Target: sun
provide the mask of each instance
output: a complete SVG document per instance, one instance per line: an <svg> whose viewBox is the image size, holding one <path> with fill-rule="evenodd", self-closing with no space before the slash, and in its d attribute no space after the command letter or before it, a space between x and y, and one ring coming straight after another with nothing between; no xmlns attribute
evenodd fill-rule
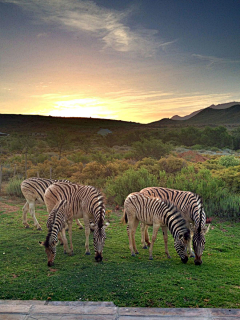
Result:
<svg viewBox="0 0 240 320"><path fill-rule="evenodd" d="M52 116L69 117L100 117L101 114L105 113L107 118L107 116L112 112L108 112L104 106L103 102L97 99L93 98L83 98L79 99L75 99L67 101L57 101L49 114Z"/></svg>

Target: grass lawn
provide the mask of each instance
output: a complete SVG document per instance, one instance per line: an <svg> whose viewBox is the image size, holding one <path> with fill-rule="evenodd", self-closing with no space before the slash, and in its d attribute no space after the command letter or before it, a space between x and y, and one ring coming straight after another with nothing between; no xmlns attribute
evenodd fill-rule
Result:
<svg viewBox="0 0 240 320"><path fill-rule="evenodd" d="M37 217L44 231L37 231L33 226L33 222L29 215L30 229L25 229L22 223L22 208L24 200L12 202L8 199L0 198L0 299L47 300L45 299L68 301L113 301L117 306L140 307L195 307L218 308L240 308L240 222L222 221L213 218L210 232L206 235L206 246L203 256L203 264L199 266L194 266L194 259L190 258L187 264L183 264L174 249L172 237L169 233L169 250L172 258L168 260L164 252L164 244L160 230L153 251L153 260L148 260L148 250L141 249L139 227L136 238L140 254L135 257L131 256L128 246L126 227L120 223L122 212L110 212L110 225L107 229L107 235L103 255L103 262L95 263L94 256L92 233L90 237L91 256L85 256L85 235L84 230L79 230L75 223L73 229L73 241L75 256L64 255L62 246L57 246L57 253L54 266L50 269L47 265L47 257L43 248L37 243L46 239L47 231L46 225L47 215L45 206L37 206Z"/></svg>

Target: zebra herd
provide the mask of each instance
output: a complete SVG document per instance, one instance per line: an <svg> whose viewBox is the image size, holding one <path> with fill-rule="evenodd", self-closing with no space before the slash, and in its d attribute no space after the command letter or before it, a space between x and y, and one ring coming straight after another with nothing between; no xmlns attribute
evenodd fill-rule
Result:
<svg viewBox="0 0 240 320"><path fill-rule="evenodd" d="M206 217L200 196L188 191L182 191L158 187L150 187L137 192L129 194L125 200L122 221L127 223L127 229L130 251L133 256L138 253L135 241L135 233L140 220L141 226L141 241L143 249L149 246L149 259L152 259L153 246L156 239L159 227L162 227L166 255L170 257L168 250L167 242L168 238L167 233L168 228L174 239L174 246L183 263L188 261L187 248L191 257L195 256L195 264L199 266L202 262L202 256L205 244L205 235L208 230L206 226ZM27 212L29 211L38 230L42 229L36 218L35 213L35 203L37 200L46 205L48 213L47 225L48 233L44 242L39 243L44 246L48 261L48 266L53 266L56 253L56 247L58 240L63 244L65 253L73 255L72 232L72 223L75 219L80 228L84 228L78 219L83 218L85 230L85 254L90 255L89 244L90 229L93 230L93 240L95 255L95 260L98 262L102 261L102 254L106 236L105 229L108 224L104 223L105 215L105 206L104 197L101 192L94 187L76 184L66 180L57 180L38 178L30 178L23 181L21 185L21 189L26 201L23 210L23 223L28 229L27 216ZM153 226L152 239L150 243L148 232L148 226ZM70 244L70 249L66 236L66 229L68 229ZM192 251L191 242L194 246Z"/></svg>

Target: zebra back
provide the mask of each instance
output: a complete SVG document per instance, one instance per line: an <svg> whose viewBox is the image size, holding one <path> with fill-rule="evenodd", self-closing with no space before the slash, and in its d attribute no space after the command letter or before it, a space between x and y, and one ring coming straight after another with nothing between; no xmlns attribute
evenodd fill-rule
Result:
<svg viewBox="0 0 240 320"><path fill-rule="evenodd" d="M44 194L47 188L52 184L58 182L68 182L68 180L58 180L43 178L32 177L32 178L25 179L21 184L21 188L22 192L26 199L29 195L34 196L39 200L39 201L44 202Z"/></svg>

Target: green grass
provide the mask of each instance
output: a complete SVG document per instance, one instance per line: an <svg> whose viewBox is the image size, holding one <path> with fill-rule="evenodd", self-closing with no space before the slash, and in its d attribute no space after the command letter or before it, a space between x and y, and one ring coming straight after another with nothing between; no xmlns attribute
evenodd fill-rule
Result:
<svg viewBox="0 0 240 320"><path fill-rule="evenodd" d="M47 259L44 249L37 242L45 240L47 232L46 226L47 214L44 206L37 206L37 217L44 231L37 231L33 226L32 220L29 215L30 229L25 229L22 224L22 210L23 201L14 212L0 211L0 299L24 299L74 301L78 300L87 301L113 301L117 306L156 307L191 307L222 308L240 308L240 278L239 274L240 250L240 223L214 220L212 224L212 228L206 236L206 248L203 255L203 264L199 266L194 266L194 259L190 258L187 264L183 264L174 249L172 236L169 234L169 249L172 259L167 259L165 255L163 239L160 231L153 249L153 260L148 260L148 250L141 249L139 228L136 237L140 254L135 257L131 257L128 245L126 227L120 223L121 213L110 215L110 225L107 230L107 237L104 250L102 263L95 263L94 258L92 235L90 237L91 256L85 256L85 235L83 230L79 230L74 223L73 242L75 255L71 257L64 254L61 246L57 246L57 253L54 266L50 269L47 265Z"/></svg>

